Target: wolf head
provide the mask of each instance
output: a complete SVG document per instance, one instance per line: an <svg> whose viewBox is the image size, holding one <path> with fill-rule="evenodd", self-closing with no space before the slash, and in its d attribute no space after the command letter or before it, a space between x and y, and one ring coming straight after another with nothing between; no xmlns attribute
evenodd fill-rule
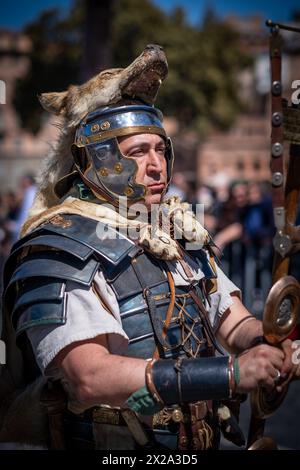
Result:
<svg viewBox="0 0 300 470"><path fill-rule="evenodd" d="M142 53L127 67L123 69L117 68L103 71L82 85L77 86L71 85L67 91L44 93L38 97L45 110L62 118L61 132L58 140L46 160L38 179L38 189L36 198L30 212L31 217L57 204L59 200L54 191L54 186L57 181L72 171L74 164L71 151L71 146L74 141L76 127L85 116L100 107L115 104L121 104L125 102L138 102L152 105L156 98L160 85L167 75L168 69L166 57L161 47L157 45L148 45Z"/></svg>

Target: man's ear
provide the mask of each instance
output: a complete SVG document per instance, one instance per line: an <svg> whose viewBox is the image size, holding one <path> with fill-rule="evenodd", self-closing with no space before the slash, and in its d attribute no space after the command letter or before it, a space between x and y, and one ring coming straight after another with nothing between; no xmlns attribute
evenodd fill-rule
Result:
<svg viewBox="0 0 300 470"><path fill-rule="evenodd" d="M41 104L45 110L51 113L53 113L57 115L66 113L65 112L66 104L66 100L68 92L69 91L66 91L62 92L57 92L43 93L37 96Z"/></svg>

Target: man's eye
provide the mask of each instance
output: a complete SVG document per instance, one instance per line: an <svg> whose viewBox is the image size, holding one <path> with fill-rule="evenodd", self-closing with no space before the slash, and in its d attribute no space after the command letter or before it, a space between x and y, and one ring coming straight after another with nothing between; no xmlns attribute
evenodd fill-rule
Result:
<svg viewBox="0 0 300 470"><path fill-rule="evenodd" d="M145 153L141 150L137 150L133 152L131 152L129 156L134 157L138 157L143 155Z"/></svg>

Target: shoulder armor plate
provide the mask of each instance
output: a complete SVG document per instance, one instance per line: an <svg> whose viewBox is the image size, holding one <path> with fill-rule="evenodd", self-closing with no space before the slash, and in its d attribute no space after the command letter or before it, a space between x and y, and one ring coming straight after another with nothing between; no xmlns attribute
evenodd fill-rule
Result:
<svg viewBox="0 0 300 470"><path fill-rule="evenodd" d="M74 240L89 248L109 262L115 265L119 264L135 246L134 242L125 237L122 233L117 232L114 228L102 223L102 222L76 215L67 215L67 219L70 223L66 226L56 225L50 222L43 226L42 230L49 232L58 234L69 239Z"/></svg>
<svg viewBox="0 0 300 470"><path fill-rule="evenodd" d="M65 283L57 279L45 278L39 278L34 280L30 279L18 284L18 289L10 289L6 294L5 298L7 311L11 317L13 326L17 336L25 330L32 327L46 325L55 325L64 324L66 320L65 307Z"/></svg>
<svg viewBox="0 0 300 470"><path fill-rule="evenodd" d="M9 282L7 289L9 289L16 281L23 281L32 278L55 278L74 281L87 286L91 285L91 283L99 267L99 262L91 257L88 261L82 261L66 255L66 254L54 251L41 251L29 255L24 260L17 268L14 272Z"/></svg>

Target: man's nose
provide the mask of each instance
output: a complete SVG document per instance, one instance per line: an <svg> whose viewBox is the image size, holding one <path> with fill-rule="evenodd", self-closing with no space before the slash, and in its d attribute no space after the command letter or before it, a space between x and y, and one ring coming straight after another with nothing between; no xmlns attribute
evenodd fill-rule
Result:
<svg viewBox="0 0 300 470"><path fill-rule="evenodd" d="M162 170L162 158L160 154L156 152L156 150L155 149L151 149L148 154L148 160L147 165L148 171L152 171L161 172Z"/></svg>

